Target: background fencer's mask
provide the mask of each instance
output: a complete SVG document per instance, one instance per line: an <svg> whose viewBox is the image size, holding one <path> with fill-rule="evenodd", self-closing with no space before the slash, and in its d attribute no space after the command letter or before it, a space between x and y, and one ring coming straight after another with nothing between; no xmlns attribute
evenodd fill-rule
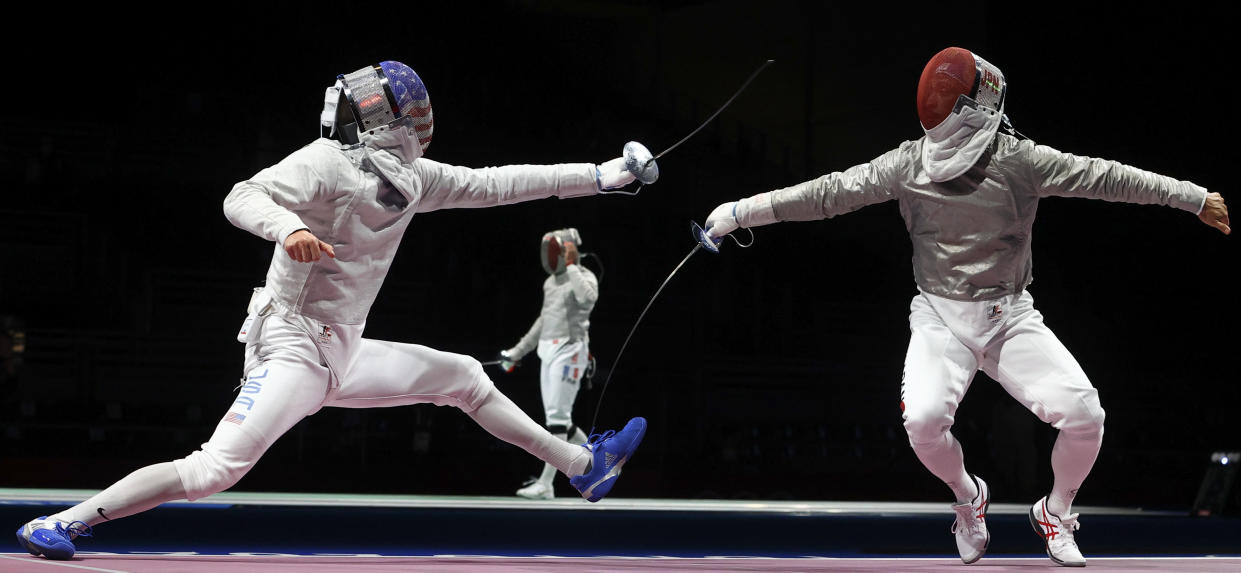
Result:
<svg viewBox="0 0 1241 573"><path fill-rule="evenodd" d="M328 136L335 136L347 143L358 143L360 133L387 127L408 126L416 135L421 151L425 152L431 141L433 129L433 113L427 89L417 74L405 64L395 61L383 61L377 65L365 67L351 73L338 76L336 84L327 88L320 126L329 129Z"/></svg>
<svg viewBox="0 0 1241 573"><path fill-rule="evenodd" d="M540 249L541 262L544 269L548 274L554 275L563 273L566 268L564 242L571 242L580 247L582 243L579 232L574 228L565 228L545 233L542 238Z"/></svg>
<svg viewBox="0 0 1241 573"><path fill-rule="evenodd" d="M990 144L1003 121L1007 82L1000 70L982 58L962 48L950 47L939 52L926 64L919 81L917 96L917 107L919 119L926 134L922 152L922 163L932 181L941 182L956 178L973 166Z"/></svg>

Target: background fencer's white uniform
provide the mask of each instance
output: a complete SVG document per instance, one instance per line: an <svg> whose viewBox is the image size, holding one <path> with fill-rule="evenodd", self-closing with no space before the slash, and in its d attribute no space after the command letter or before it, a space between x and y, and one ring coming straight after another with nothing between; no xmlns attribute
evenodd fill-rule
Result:
<svg viewBox="0 0 1241 573"><path fill-rule="evenodd" d="M913 273L920 292L912 298L910 318L911 335L901 389L904 424L914 451L930 471L954 488L972 488L960 462L960 448L950 433L956 410L975 373L981 369L1003 386L1006 391L1045 422L1061 431L1051 458L1060 502L1069 503L1094 463L1101 443L1104 415L1097 392L1076 360L1044 323L1027 288L1032 281L1031 232L1039 199L1050 196L1079 197L1144 204L1160 204L1198 213L1205 203L1205 188L1107 160L1071 155L999 132L987 154L960 177L936 184L928 177L921 158L925 138L907 142L868 163L789 187L743 199L733 210L738 224L747 227L781 221L825 219L883 201L897 200L913 244Z"/></svg>
<svg viewBox="0 0 1241 573"><path fill-rule="evenodd" d="M448 165L419 157L405 164L379 152L384 144L351 145L320 138L233 188L223 204L226 217L237 226L276 243L265 287L254 296L242 338L246 341L245 380L238 397L203 448L175 464L190 501L232 486L257 460L273 441L304 417L325 406L372 407L424 403L455 406L470 413L494 386L475 359L416 345L362 338L367 316L413 214L445 208L491 206L554 196L564 198L597 193L595 164L521 165L473 169ZM313 264L296 262L282 249L286 237L303 228L334 247L335 259L325 256Z"/></svg>
<svg viewBox="0 0 1241 573"><path fill-rule="evenodd" d="M562 273L549 275L543 284L543 301L541 313L529 330L507 354L518 360L535 348L541 363L540 374L541 395L548 427L562 427L570 434L572 411L582 378L589 360L589 317L598 299L598 281L593 272L579 264L570 264Z"/></svg>

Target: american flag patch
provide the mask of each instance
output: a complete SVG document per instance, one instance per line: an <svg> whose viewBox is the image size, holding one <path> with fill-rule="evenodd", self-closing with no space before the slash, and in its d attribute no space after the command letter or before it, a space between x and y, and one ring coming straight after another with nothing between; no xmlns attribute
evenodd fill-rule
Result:
<svg viewBox="0 0 1241 573"><path fill-rule="evenodd" d="M230 411L223 419L224 422L229 422L240 425L245 419L245 415L235 412Z"/></svg>

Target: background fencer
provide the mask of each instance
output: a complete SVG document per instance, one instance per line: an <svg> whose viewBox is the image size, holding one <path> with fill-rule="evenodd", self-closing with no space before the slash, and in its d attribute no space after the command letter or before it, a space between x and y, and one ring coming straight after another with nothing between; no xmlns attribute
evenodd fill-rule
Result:
<svg viewBox="0 0 1241 573"><path fill-rule="evenodd" d="M509 372L532 350L536 350L540 363L540 390L546 425L549 432L573 444L583 444L587 438L584 432L572 423L572 410L590 359L589 344L590 314L598 300L599 284L594 272L578 263L578 246L583 243L577 228L566 228L545 233L540 242L540 257L543 268L548 274L542 285L543 299L540 313L527 333L511 348L500 351L501 366ZM528 499L554 499L553 481L557 470L553 465L545 463L541 474L525 483L515 494Z"/></svg>
<svg viewBox="0 0 1241 573"><path fill-rule="evenodd" d="M918 290L910 305L910 336L900 394L904 425L915 454L930 472L946 483L956 497L954 532L962 560L971 564L985 553L989 540L985 516L991 497L986 482L966 471L961 447L950 431L956 410L977 371L982 370L1035 415L1058 430L1050 461L1054 479L1050 493L1032 504L1028 515L1050 558L1062 566L1086 565L1073 536L1080 523L1070 507L1100 452L1105 417L1097 392L1073 356L1044 323L1031 295L1031 232L1041 197L1082 197L1117 202L1165 205L1196 214L1202 222L1227 234L1231 232L1224 198L1197 185L1103 159L1071 155L1027 139L1010 126L1004 113L1007 85L1000 69L965 49L949 47L935 55L922 71L917 92L917 112L925 134L866 163L782 189L761 193L716 207L707 218L706 233L714 242L735 229L779 222L826 219L884 201L897 200L913 245L913 274Z"/></svg>
<svg viewBox="0 0 1241 573"><path fill-rule="evenodd" d="M264 287L256 289L238 339L244 343L244 379L237 397L207 442L187 457L141 468L77 506L31 521L17 530L18 542L32 554L65 560L74 554L73 538L90 534L93 525L135 514L171 500L198 499L233 486L280 436L300 420L324 407L366 408L426 403L458 407L494 436L523 449L571 477L571 484L592 502L607 495L624 465L642 440L647 422L633 417L622 430L593 436L584 447L569 443L545 430L496 388L475 359L418 345L363 338L367 317L413 215L448 208L480 208L549 197L568 198L587 196L629 184L635 177L624 170L624 158L600 164L515 165L474 169L435 162L422 156L433 138L433 114L426 87L413 70L398 61L385 61L339 77L326 93L322 136L234 187L224 200L224 214L233 225L276 243Z"/></svg>

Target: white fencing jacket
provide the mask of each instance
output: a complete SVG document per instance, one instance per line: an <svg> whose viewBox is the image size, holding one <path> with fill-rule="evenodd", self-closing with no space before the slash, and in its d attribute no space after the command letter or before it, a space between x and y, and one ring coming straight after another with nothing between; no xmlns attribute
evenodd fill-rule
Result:
<svg viewBox="0 0 1241 573"><path fill-rule="evenodd" d="M362 324L387 274L401 238L415 213L446 209L487 207L555 196L566 198L598 193L595 164L585 163L546 165L515 165L475 169L449 165L418 157L406 163L384 156L390 177L383 177L372 156L383 152L363 144L348 145L329 139L318 139L234 187L224 201L224 214L233 225L276 243L265 283L285 309L328 324ZM336 258L324 256L315 263L298 263L284 251L283 244L289 234L304 228L333 247ZM387 137L402 137L401 132L390 132ZM399 166L397 175L391 165Z"/></svg>
<svg viewBox="0 0 1241 573"><path fill-rule="evenodd" d="M508 353L513 359L520 359L537 347L541 340L554 341L558 343L588 341L590 314L598 299L598 281L593 272L579 264L566 265L564 273L549 275L543 284L543 303L540 315L528 331Z"/></svg>

